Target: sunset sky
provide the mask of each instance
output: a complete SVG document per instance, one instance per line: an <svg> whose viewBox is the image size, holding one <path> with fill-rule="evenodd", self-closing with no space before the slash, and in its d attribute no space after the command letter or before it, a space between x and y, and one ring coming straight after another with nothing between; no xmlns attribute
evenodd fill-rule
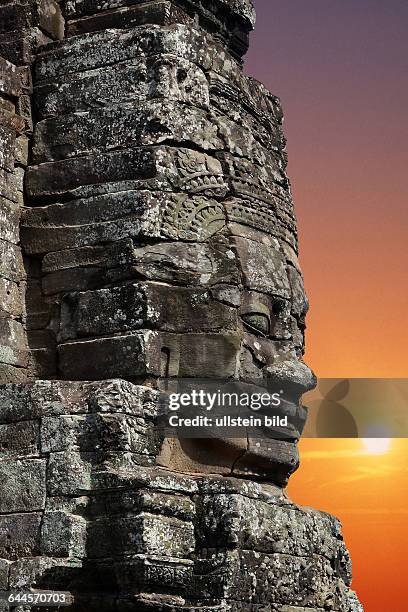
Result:
<svg viewBox="0 0 408 612"><path fill-rule="evenodd" d="M311 304L306 359L320 377L408 377L407 273L408 265L407 233L408 157L408 1L400 0L255 0L259 20L246 61L246 73L258 78L282 99L286 118L285 130L288 141L289 167L299 224L301 260ZM352 554L355 580L353 584L364 604L366 612L406 612L408 595L407 582L400 573L406 564L408 510L407 477L408 440L393 440L379 455L376 448L367 449L362 440L303 440L302 445L302 467L292 480L290 492L295 501L334 513L342 520L347 542Z"/></svg>

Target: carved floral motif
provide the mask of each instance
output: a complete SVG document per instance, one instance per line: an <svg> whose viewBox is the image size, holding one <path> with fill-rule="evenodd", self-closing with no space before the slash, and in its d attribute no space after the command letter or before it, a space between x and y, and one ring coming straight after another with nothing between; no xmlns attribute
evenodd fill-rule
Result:
<svg viewBox="0 0 408 612"><path fill-rule="evenodd" d="M225 225L225 213L223 205L215 200L210 200L199 197L190 197L185 194L173 195L164 213L162 224L162 234L169 238L190 241L203 242L222 229Z"/></svg>
<svg viewBox="0 0 408 612"><path fill-rule="evenodd" d="M223 197L227 194L228 187L225 181L221 165L219 161L207 155L194 151L180 150L177 155L177 165L180 177L180 184L182 189L194 193L202 193L206 195Z"/></svg>

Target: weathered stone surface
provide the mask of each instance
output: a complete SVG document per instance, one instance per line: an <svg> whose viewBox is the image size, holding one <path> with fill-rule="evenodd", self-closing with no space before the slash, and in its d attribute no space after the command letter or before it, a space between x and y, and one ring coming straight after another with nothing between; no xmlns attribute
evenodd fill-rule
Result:
<svg viewBox="0 0 408 612"><path fill-rule="evenodd" d="M27 91L29 89L30 81L30 74L27 68L16 66L2 57L0 57L0 93L16 97ZM3 9L2 7L2 17L3 15Z"/></svg>
<svg viewBox="0 0 408 612"><path fill-rule="evenodd" d="M13 203L21 204L21 198L19 195L17 182L15 173L4 170L0 168L0 198L9 200Z"/></svg>
<svg viewBox="0 0 408 612"><path fill-rule="evenodd" d="M17 137L16 141L15 158L15 162L23 166L28 166L29 144L29 140L25 135L21 135Z"/></svg>
<svg viewBox="0 0 408 612"><path fill-rule="evenodd" d="M31 254L56 251L62 249L120 240L129 237L142 235L154 237L159 235L160 229L160 205L164 206L163 197L144 191L131 191L78 201L61 205L53 205L45 207L39 207L26 210L22 220L21 230L26 252Z"/></svg>
<svg viewBox="0 0 408 612"><path fill-rule="evenodd" d="M269 138L265 130L274 132L277 126L281 126L283 121L283 114L280 100L266 89L263 85L254 79L246 77L242 72L234 73L225 69L220 72L216 68L207 72L210 86L210 101L213 106L230 117L234 118L233 109L241 107L240 112L251 121L255 120L263 134L262 139ZM286 167L286 157L283 151L279 151L279 155L270 155L272 159L284 168ZM289 184L287 179L282 172L280 178L282 183ZM249 181L252 177L247 177Z"/></svg>
<svg viewBox="0 0 408 612"><path fill-rule="evenodd" d="M0 484L2 492L0 499L0 513L13 513L34 511L43 509L45 504L45 498L46 476L45 472L46 464L44 459L21 459L17 460L5 460L0 462Z"/></svg>
<svg viewBox="0 0 408 612"><path fill-rule="evenodd" d="M92 198L99 195L122 192L147 189L154 191L188 192L194 194L200 194L211 197L223 197L228 189L220 162L212 156L186 148L180 148L176 152L169 146L158 146L153 148L148 147L108 152L84 157L80 159L72 158L55 162L50 162L30 167L27 173L26 182L27 191L31 199L36 200L40 198L70 194L76 197Z"/></svg>
<svg viewBox="0 0 408 612"><path fill-rule="evenodd" d="M68 294L64 299L61 316L61 337L64 341L70 338L89 336L98 336L143 328L157 328L168 332L183 333L201 331L233 330L237 327L237 310L213 300L207 290L198 288L194 289L171 287L153 283L130 284L115 288L77 294Z"/></svg>
<svg viewBox="0 0 408 612"><path fill-rule="evenodd" d="M39 86L36 90L38 113L41 118L102 107L136 102L141 103L154 98L178 101L206 109L209 105L209 85L204 72L193 63L171 55L167 55L162 58L158 56L150 58L142 57L129 62L124 62L117 65L78 74L68 75L57 82Z"/></svg>
<svg viewBox="0 0 408 612"><path fill-rule="evenodd" d="M29 168L26 177L26 186L28 195L34 198L75 192L80 196L89 197L90 193L86 189L86 185L95 185L107 183L113 183L128 180L148 180L156 177L156 170L154 152L148 149L137 149L125 151L114 151L84 158L62 160L54 163L46 163ZM109 192L109 187L101 187L101 193ZM93 187L91 195L99 193ZM119 191L126 191L126 185L122 190L119 184Z"/></svg>
<svg viewBox="0 0 408 612"><path fill-rule="evenodd" d="M11 589L22 589L31 587L56 590L62 586L67 584L77 577L82 566L81 561L76 559L64 559L41 556L18 560L10 568L10 580L9 585Z"/></svg>
<svg viewBox="0 0 408 612"><path fill-rule="evenodd" d="M53 498L42 522L42 551L47 557L17 562L11 568L11 585L21 587L31 584L64 588L80 569L77 558L98 559L119 555L136 553L138 557L119 562L115 567L121 588L148 586L152 589L160 587L188 594L189 610L197 602L206 603L209 609L215 609L215 602L234 600L244 610L251 606L267 606L271 609L325 609L330 604L334 610L361 610L353 594L347 591L343 579L349 582L349 561L342 542L338 524L332 517L290 505L275 489L264 489L260 485L235 479L200 478L201 497L196 497L197 518L190 501L176 502L177 498L160 491L167 487L177 490L179 476L170 475L166 484L163 476L143 473L143 469L134 465L133 475L128 462L125 472L117 471L120 465L125 466L119 458L100 463L95 453L71 453L52 453L50 459L50 491L57 490L71 496L96 487L121 487L149 482L153 490L139 493L110 493L104 501L90 503L89 498ZM199 552L197 559L189 560L193 550L200 550L202 546L214 552ZM251 576L264 586L254 592L251 583ZM32 515L23 514L14 519L27 521ZM152 595L150 602L157 609L158 600ZM193 517L198 527L195 537L192 522ZM134 516L123 517L122 512L134 512ZM38 531L35 531L35 545L38 551ZM272 582L277 586L272 590L265 587ZM28 537L23 540L29 545L33 541Z"/></svg>
<svg viewBox="0 0 408 612"><path fill-rule="evenodd" d="M0 276L5 279L17 282L22 280L26 277L25 273L21 251L16 245L0 239Z"/></svg>
<svg viewBox="0 0 408 612"><path fill-rule="evenodd" d="M20 29L23 30L29 28L31 24L33 7L27 2L24 1L17 3L6 2L2 8L2 15L5 19L5 20L1 27L1 33L7 32Z"/></svg>
<svg viewBox="0 0 408 612"><path fill-rule="evenodd" d="M192 243L188 244L173 242L142 247L135 249L135 270L142 276L150 280L160 281L170 283L195 286L212 286L220 284L238 285L240 276L239 270L235 256L228 243L220 237L220 240L213 240L203 244Z"/></svg>
<svg viewBox="0 0 408 612"><path fill-rule="evenodd" d="M246 240L252 240L257 243L260 242L260 246L271 243L269 236L276 237L279 241L279 245L282 251L285 245L296 253L297 251L296 225L293 219L282 220L282 215L279 206L275 205L266 205L258 201L231 199L225 202L229 224L231 231L234 236L241 236ZM260 234L263 234L263 240L260 240Z"/></svg>
<svg viewBox="0 0 408 612"><path fill-rule="evenodd" d="M221 46L214 43L214 39L193 28L183 25L160 27L145 26L116 32L108 30L89 34L83 37L69 38L56 48L52 47L39 54L36 65L35 80L39 83L44 80L51 80L70 73L94 69L106 65L110 65L135 58L160 54L166 54L175 55L185 60L194 62L206 70L212 69L216 72L227 73L233 80L240 78L241 72L239 66L229 56Z"/></svg>
<svg viewBox="0 0 408 612"><path fill-rule="evenodd" d="M0 363L0 379L2 382L2 384L15 383L24 383L27 379L27 370L22 368Z"/></svg>
<svg viewBox="0 0 408 612"><path fill-rule="evenodd" d="M16 109L19 115L23 122L23 124L21 127L20 132L26 132L31 134L33 130L33 121L31 109L31 103L30 96L26 95L20 95L17 101Z"/></svg>
<svg viewBox="0 0 408 612"><path fill-rule="evenodd" d="M82 517L69 514L65 512L51 511L53 512L45 512L41 527L41 553L50 557L62 558L67 557L82 558L86 557L86 531L87 523Z"/></svg>
<svg viewBox="0 0 408 612"><path fill-rule="evenodd" d="M12 172L14 168L14 157L15 140L16 136L15 131L12 127L6 124L2 116L0 114L0 140L1 144L0 153L0 168L7 171Z"/></svg>
<svg viewBox="0 0 408 612"><path fill-rule="evenodd" d="M196 505L189 496L192 491L180 493L179 490L167 492L163 490L156 490L152 489L139 488L132 490L106 491L97 496L65 497L50 497L47 501L47 511L64 513L81 517L89 521L100 518L128 515L136 516L142 512L157 515L163 515L177 518L186 521L192 521L196 515ZM151 477L154 482L157 475L152 473Z"/></svg>
<svg viewBox="0 0 408 612"><path fill-rule="evenodd" d="M134 379L141 376L146 376L148 370L159 375L159 368L157 362L158 356L153 356L154 362L149 364L146 352L146 345L152 332L146 333L135 333L126 335L77 341L60 344L59 349L59 370L61 377L67 380L86 380L90 378L94 380L102 380L108 377L120 377Z"/></svg>
<svg viewBox="0 0 408 612"><path fill-rule="evenodd" d="M186 113L185 105L178 102L153 100L149 102L138 104L136 109L129 104L114 108L96 110L46 119L37 124L34 139L33 154L35 163L57 161L66 158L83 156L121 147L136 148L142 146L149 146L176 141L181 146L191 145L204 151L213 152L224 149L233 154L262 162L267 159L268 151L281 149L284 145L279 128L269 128L263 135L258 125L252 125L248 115L229 117L214 112L209 120L208 113L192 106Z"/></svg>
<svg viewBox="0 0 408 612"><path fill-rule="evenodd" d="M0 39L0 52L1 56L16 65L25 64L29 64L32 59L32 50L30 37L21 33L14 32L10 34L3 34Z"/></svg>
<svg viewBox="0 0 408 612"><path fill-rule="evenodd" d="M119 281L130 279L136 276L134 269L130 268L116 268L112 269L96 266L86 266L82 267L64 269L44 276L42 287L45 296L54 295L74 291L84 291L94 289L112 282L112 280Z"/></svg>
<svg viewBox="0 0 408 612"><path fill-rule="evenodd" d="M227 553L214 553L202 561L202 575L198 577L194 588L200 590L202 599L214 597L232 599L245 603L251 603L265 606L272 603L283 605L322 607L343 610L349 609L348 602L350 595L347 588L333 575L329 563L321 557L294 557L282 554L268 555L247 550L248 551L231 551ZM252 586L256 579L257 589L255 594ZM216 572L209 570L215 564L217 568ZM274 589L268 588L273 583Z"/></svg>
<svg viewBox="0 0 408 612"><path fill-rule="evenodd" d="M248 34L253 28L255 20L255 12L251 0L218 0L210 5L199 0L190 0L186 2L178 0L172 0L144 3L139 7L139 2L132 0L125 0L110 2L102 6L93 0L89 0L82 2L65 2L69 24L73 24L72 31L68 27L68 34L73 34L101 29L125 26L127 27L147 23L151 23L163 25L169 23L185 23L192 27L194 26L193 15L200 21L201 27L218 36L230 50L232 54L239 58L246 53L248 46ZM72 17L82 17L82 19L76 19L72 21ZM94 15L90 19L87 15Z"/></svg>
<svg viewBox="0 0 408 612"><path fill-rule="evenodd" d="M286 299L290 299L290 287L284 260L273 241L268 244L260 244L244 238L236 237L234 240L235 248L242 267L243 275L243 281L246 287L251 290L278 296Z"/></svg>
<svg viewBox="0 0 408 612"><path fill-rule="evenodd" d="M47 477L47 489L49 495L79 496L107 490L115 490L146 486L151 474L143 472L144 467L154 464L154 459L149 460L149 456L122 452L91 452L63 451L50 454Z"/></svg>
<svg viewBox="0 0 408 612"><path fill-rule="evenodd" d="M285 173L286 161L283 156L283 151L270 151L265 153L261 164L259 159L252 161L224 152L219 155L228 174L231 178L231 184L233 195L244 200L248 200L249 205L254 200L267 206L259 209L263 215L269 206L272 210L281 214L285 213L289 219L295 220L294 211L287 177Z"/></svg>
<svg viewBox="0 0 408 612"><path fill-rule="evenodd" d="M188 558L192 551L192 544L194 540L193 525L172 517L158 516L143 513L139 516L119 519L100 519L93 522L90 528L90 544L89 554L91 558L145 553L149 555L176 558Z"/></svg>
<svg viewBox="0 0 408 612"><path fill-rule="evenodd" d="M19 458L29 456L35 457L40 455L39 442L39 422L35 421L24 421L5 425L0 425L0 454L2 459Z"/></svg>
<svg viewBox="0 0 408 612"><path fill-rule="evenodd" d="M149 24L165 25L176 22L181 23L192 24L192 19L184 11L173 5L171 1L167 0L158 0L157 2L127 7L127 5L115 10L120 3L116 3L114 10L105 11L89 17L83 16L79 19L69 19L67 29L67 36L72 36L87 32L91 32L113 27L118 28ZM71 17L71 12L68 7L67 15ZM80 11L75 14L82 13Z"/></svg>
<svg viewBox="0 0 408 612"><path fill-rule="evenodd" d="M27 341L29 348L29 369L34 377L43 379L50 378L54 378L56 374L56 345L55 334L50 330L29 330L27 333Z"/></svg>
<svg viewBox="0 0 408 612"><path fill-rule="evenodd" d="M41 433L41 448L43 453L64 451L69 449L89 452L102 449L106 450L153 454L155 450L155 443L152 425L148 426L143 419L121 414L97 414L99 415L47 417L42 420Z"/></svg>
<svg viewBox="0 0 408 612"><path fill-rule="evenodd" d="M206 15L212 12L215 18L223 19L219 12L221 7L227 10L229 19L233 15L242 19L246 23L246 27L253 27L255 24L255 10L250 0L219 0L212 6L205 8L202 3L196 0L191 0L196 11L200 13L201 11ZM138 0L112 0L101 7L96 0L74 0L69 2L64 1L65 13L68 18L75 16L81 17L88 14L97 13L102 10L113 9L120 7L132 6L138 4ZM175 0L175 4L177 5L177 0Z"/></svg>
<svg viewBox="0 0 408 612"><path fill-rule="evenodd" d="M174 334L149 331L148 332L132 333L125 335L67 342L59 345L59 370L62 377L68 379L85 380L90 377L95 380L118 376L129 379L147 375L160 376L164 367L171 372L171 376L192 377L201 377L204 370L207 377L228 378L234 375L236 368L236 361L240 343L239 336L232 333L214 334ZM189 360L180 362L180 355L189 355ZM166 358L167 365L161 362L162 356L167 354L171 357ZM208 357L211 353L213 361L208 364Z"/></svg>
<svg viewBox="0 0 408 612"><path fill-rule="evenodd" d="M304 320L309 308L309 304L305 292L303 279L300 272L292 266L288 266L287 271L291 288L291 310L295 317L299 319Z"/></svg>
<svg viewBox="0 0 408 612"><path fill-rule="evenodd" d="M239 271L235 257L227 241L221 236L214 236L214 240L204 243L179 243L173 241L140 247L133 244L131 240L124 240L104 246L85 247L47 254L43 260L43 269L45 274L42 284L43 291L46 295L93 289L116 282L139 278L182 285L214 287L220 285L239 285Z"/></svg>
<svg viewBox="0 0 408 612"><path fill-rule="evenodd" d="M140 584L147 591L152 590L157 591L161 590L181 592L183 595L191 582L194 569L193 560L154 556L145 558L135 558L119 563L117 569L118 583L125 592L132 590L134 584ZM179 604L184 608L185 597L174 594L164 595L148 595L134 598L135 604L140 610L145 602L155 609L160 609L160 604L173 606ZM188 605L188 610L195 609ZM204 606L203 610L209 609Z"/></svg>
<svg viewBox="0 0 408 612"><path fill-rule="evenodd" d="M65 23L61 11L59 2L56 0L38 0L38 16L39 26L50 36L55 39L63 40Z"/></svg>
<svg viewBox="0 0 408 612"><path fill-rule="evenodd" d="M4 278L0 278L0 318L11 316L16 317L21 316L23 312L22 295L20 287L17 283L8 280Z"/></svg>
<svg viewBox="0 0 408 612"><path fill-rule="evenodd" d="M350 559L341 536L340 524L334 517L319 512L285 504L269 504L265 501L252 499L236 494L222 495L202 497L200 513L202 520L200 528L205 530L198 537L203 546L211 544L215 547L222 545L236 547L269 554L277 553L299 557L317 554L324 556L329 560L335 559L337 569L348 585L352 577Z"/></svg>
<svg viewBox="0 0 408 612"><path fill-rule="evenodd" d="M120 147L133 147L155 145L170 140L176 140L181 144L191 142L205 150L215 150L223 148L223 142L217 133L218 129L214 122L209 121L206 113L198 109L191 109L187 114L184 106L167 101L155 101L139 104L134 108L128 105L113 109L109 108L47 119L37 123L33 149L34 163L54 161L75 156L80 156Z"/></svg>
<svg viewBox="0 0 408 612"><path fill-rule="evenodd" d="M38 46L50 41L50 37L61 37L63 33L63 22L58 3L54 0L19 0L18 2L6 1L1 4L2 20L0 28L0 54L18 65L23 64L31 64L33 60L33 54Z"/></svg>
<svg viewBox="0 0 408 612"><path fill-rule="evenodd" d="M21 290L23 294L25 310L25 326L27 331L36 330L42 330L47 327L50 321L52 313L52 305L47 301L42 288L42 283L40 279L29 278L27 282L23 284Z"/></svg>
<svg viewBox="0 0 408 612"><path fill-rule="evenodd" d="M240 456L234 465L232 473L238 477L255 477L268 479L268 475L272 472L274 473L274 482L282 486L286 486L291 475L298 469L300 462L297 446L293 442L284 440L267 439L259 442L256 435L252 438L249 431L246 452ZM298 436L294 434L294 439Z"/></svg>
<svg viewBox="0 0 408 612"><path fill-rule="evenodd" d="M115 242L129 237L148 238L168 238L202 242L218 232L225 226L225 215L222 205L215 201L200 196L190 197L184 194L174 195L161 194L148 191L131 191L124 194L113 194L67 204L29 209L25 212L22 222L21 233L25 246L25 251L30 254L56 251L57 249L91 245L106 242ZM71 214L71 224L66 222Z"/></svg>
<svg viewBox="0 0 408 612"><path fill-rule="evenodd" d="M35 556L39 553L41 514L32 512L30 513L4 515L0 516L0 556L11 560L23 557Z"/></svg>
<svg viewBox="0 0 408 612"><path fill-rule="evenodd" d="M24 384L6 385L0 386L0 423L4 424L15 423L29 419L34 419L67 415L85 415L97 413L116 414L126 414L136 417L143 417L152 419L156 416L159 392L151 388L132 384L122 380L107 380L90 383L55 381L39 381Z"/></svg>
<svg viewBox="0 0 408 612"><path fill-rule="evenodd" d="M16 155L15 154L16 140L27 128L26 120L21 111L21 100L28 98L28 96L21 96L15 101L0 97L0 106L1 110L0 119L0 124L3 129L3 136L4 142L2 154L3 158L3 168L12 173L15 167L14 163Z"/></svg>
<svg viewBox="0 0 408 612"><path fill-rule="evenodd" d="M26 337L22 324L11 319L0 319L0 362L14 366L23 367L27 366L28 354L26 343Z"/></svg>
<svg viewBox="0 0 408 612"><path fill-rule="evenodd" d="M11 562L5 559L0 559L0 589L3 590L8 590L8 586L9 570Z"/></svg>
<svg viewBox="0 0 408 612"><path fill-rule="evenodd" d="M132 240L128 239L97 246L81 247L48 253L42 258L42 270L44 274L74 269L84 269L88 267L102 270L119 267L120 264L125 265L129 265L135 262L134 252L135 248Z"/></svg>

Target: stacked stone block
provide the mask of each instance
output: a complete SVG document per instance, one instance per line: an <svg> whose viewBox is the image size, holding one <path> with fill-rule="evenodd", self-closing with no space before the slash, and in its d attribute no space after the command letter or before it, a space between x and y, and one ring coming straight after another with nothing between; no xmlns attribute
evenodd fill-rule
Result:
<svg viewBox="0 0 408 612"><path fill-rule="evenodd" d="M0 390L0 485L2 493L0 503L0 524L1 590L36 588L75 590L75 578L79 590L87 589L87 578L79 572L88 558L91 572L94 563L107 564L110 558L143 551L141 506L139 490L149 479L141 466L151 466L157 443L153 428L157 405L157 392L120 381L81 384L45 382L3 386ZM134 518L127 518L128 506L130 514L134 505ZM134 535L135 530L140 532L139 538ZM114 599L114 591L109 596Z"/></svg>
<svg viewBox="0 0 408 612"><path fill-rule="evenodd" d="M63 38L64 34L64 21L57 0L3 0L0 7L0 55L17 65L31 65L38 47L50 41Z"/></svg>
<svg viewBox="0 0 408 612"><path fill-rule="evenodd" d="M9 382L25 380L29 361L25 324L25 307L26 273L21 250L19 224L23 201L23 190L24 170L28 162L28 140L32 125L25 109L31 85L30 72L25 68L20 68L0 57L0 378L2 382Z"/></svg>
<svg viewBox="0 0 408 612"><path fill-rule="evenodd" d="M30 68L37 48L42 44L64 37L64 22L58 3L54 0L15 0L1 3L0 10L0 255L0 378L2 382L22 381L34 376L41 376L49 359L44 352L44 321L39 317L31 316L31 307L34 302L37 310L41 310L42 295L40 283L41 270L36 261L23 258L19 227L21 212L25 202L24 185L24 172L29 162L31 137L33 128L31 103L32 83Z"/></svg>
<svg viewBox="0 0 408 612"><path fill-rule="evenodd" d="M241 612L266 610L288 612L336 610L340 612L361 610L355 596L347 587L351 579L349 556L343 542L338 521L328 515L293 505L279 487L219 476L195 477L168 472L157 467L155 459L160 442L157 435L158 392L118 380L99 383L72 383L53 381L0 387L1 426L0 499L0 589L57 589L72 593L74 602L69 609L77 612L170 611L228 610Z"/></svg>
<svg viewBox="0 0 408 612"><path fill-rule="evenodd" d="M203 0L111 0L101 3L96 0L63 0L62 5L67 24L66 35L70 36L112 28L128 28L145 24L155 24L163 26L173 23L182 23L192 27L197 24L200 29L208 31L216 38L220 40L233 56L240 60L248 49L249 39L249 33L253 28L255 21L255 11L251 0L218 0L207 2Z"/></svg>

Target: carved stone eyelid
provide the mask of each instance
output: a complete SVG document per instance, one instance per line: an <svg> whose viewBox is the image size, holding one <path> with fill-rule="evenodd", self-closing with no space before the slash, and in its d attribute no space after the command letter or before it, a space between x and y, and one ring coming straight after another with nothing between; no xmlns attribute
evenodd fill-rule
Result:
<svg viewBox="0 0 408 612"><path fill-rule="evenodd" d="M254 333L259 334L265 337L269 336L271 329L271 321L270 310L264 304L254 303L250 309L241 310L241 317L245 326Z"/></svg>
<svg viewBox="0 0 408 612"><path fill-rule="evenodd" d="M242 318L247 315L262 315L267 317L270 324L271 320L271 311L266 305L259 302L251 302L247 307L242 307L240 312Z"/></svg>

